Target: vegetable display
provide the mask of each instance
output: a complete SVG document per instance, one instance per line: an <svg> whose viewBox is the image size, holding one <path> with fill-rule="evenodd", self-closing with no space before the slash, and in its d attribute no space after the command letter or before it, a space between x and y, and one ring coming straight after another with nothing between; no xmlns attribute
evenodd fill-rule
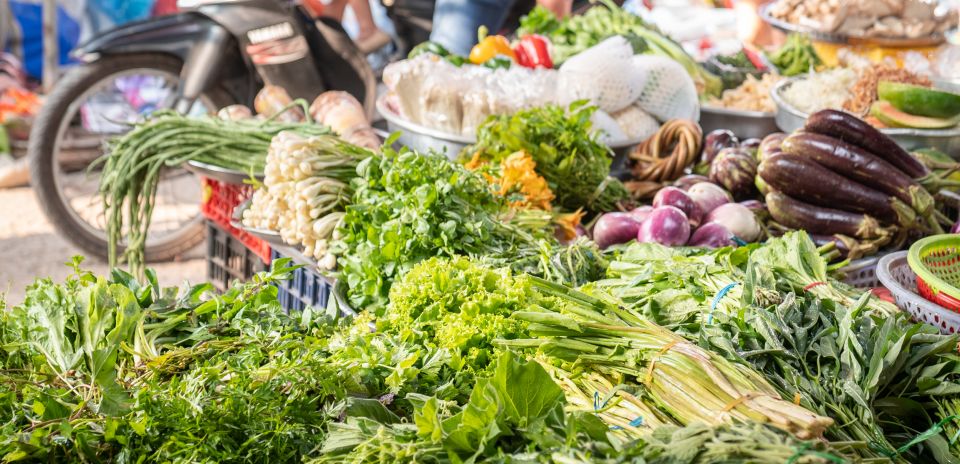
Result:
<svg viewBox="0 0 960 464"><path fill-rule="evenodd" d="M268 150L263 186L254 192L250 207L243 212L243 223L249 227L278 231L286 243L302 246L306 255L319 261L322 269L333 269L335 257L328 253L334 233L344 216L345 207L350 203L352 193L350 182L356 177L358 163L374 154L343 141L332 135L305 138L292 132L282 132L273 139Z"/></svg>
<svg viewBox="0 0 960 464"><path fill-rule="evenodd" d="M142 273L144 266L144 251L157 187L164 169L175 168L190 160L252 174L263 172L268 147L274 135L284 131L291 131L304 135L321 135L329 133L329 129L311 123L245 120L226 120L213 117L187 117L171 112L156 112L145 121L136 125L132 130L110 142L107 155L102 159L103 167L99 190L103 199L107 222L106 231L110 242L109 257L111 265L118 262L118 249L122 249L123 257L136 274Z"/></svg>
<svg viewBox="0 0 960 464"><path fill-rule="evenodd" d="M862 240L865 251L890 242L901 243L906 232L937 233L953 223L937 210L934 195L951 182L938 173L932 173L918 158L903 150L891 139L859 118L841 111L824 110L810 116L804 130L782 139L776 136L761 144L761 162L758 169L757 184L765 194L770 215L778 225L822 235L843 235Z"/></svg>
<svg viewBox="0 0 960 464"><path fill-rule="evenodd" d="M268 85L252 101L259 115L241 105L223 108L216 118L157 113L110 143L101 186L109 221L111 266L122 248L131 272L115 269L106 278L84 271L77 257L64 283L42 278L27 289L24 303L8 308L0 296L0 457L1 462L194 462L648 464L779 463L957 463L960 459L960 339L943 320L930 326L877 290L844 284L850 261L958 225L947 203L960 175L951 155L929 150L909 153L865 120L835 109L816 111L798 132L740 140L729 130L701 133L696 95L683 109L694 78L707 96L722 83L647 22L604 0L584 15L561 19L539 6L523 19L516 41L482 31L469 57L455 57L437 43L423 43L383 73L389 92L381 104L407 118L439 124L445 132L477 136L457 154L411 150L394 134L381 144L358 101L343 92L324 92L309 106ZM164 288L143 262L143 247L159 174L190 159L262 176L235 227L255 235L271 230L303 256L292 256L310 267L291 266L291 258L274 258L270 268L218 294L210 284ZM940 120L960 117L960 97L880 79L881 110ZM807 72L821 64L808 40L793 36L771 59L784 75ZM285 308L286 279L315 278L313 290L326 291L326 307ZM607 142L628 133L650 136L615 155Z"/></svg>
<svg viewBox="0 0 960 464"><path fill-rule="evenodd" d="M522 18L518 34L533 33L541 34L549 38L553 46L553 61L560 64L570 57L614 35L623 35L632 41L636 53L647 53L665 56L679 62L694 79L701 94L718 95L722 88L722 84L719 78L707 71L692 59L680 45L662 34L654 27L637 16L625 11L611 2L602 1L600 5L590 9L584 14L561 19L544 7L539 6Z"/></svg>
<svg viewBox="0 0 960 464"><path fill-rule="evenodd" d="M627 191L620 181L610 176L610 152L591 132L591 116L595 108L576 102L567 109L557 106L549 106L521 111L512 115L493 117L479 128L476 144L465 149L463 156L485 162L499 163L508 156L519 151L529 154L535 163L537 172L545 178L556 197L557 204L571 211L581 208L596 212L616 209L618 203L627 198Z"/></svg>

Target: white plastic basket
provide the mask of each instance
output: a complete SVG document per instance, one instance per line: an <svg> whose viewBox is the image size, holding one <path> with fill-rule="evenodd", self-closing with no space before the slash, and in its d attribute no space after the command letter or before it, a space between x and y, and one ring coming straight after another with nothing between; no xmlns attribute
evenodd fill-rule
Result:
<svg viewBox="0 0 960 464"><path fill-rule="evenodd" d="M877 277L877 270L879 261L882 256L873 256L856 260L839 270L844 274L843 282L855 288L874 288L881 285Z"/></svg>
<svg viewBox="0 0 960 464"><path fill-rule="evenodd" d="M960 331L960 313L953 312L927 300L918 294L916 284L916 275L910 268L907 261L907 250L889 254L880 259L876 272L879 280L891 293L895 299L897 306L911 314L915 320L922 321L937 327L944 334L952 334Z"/></svg>

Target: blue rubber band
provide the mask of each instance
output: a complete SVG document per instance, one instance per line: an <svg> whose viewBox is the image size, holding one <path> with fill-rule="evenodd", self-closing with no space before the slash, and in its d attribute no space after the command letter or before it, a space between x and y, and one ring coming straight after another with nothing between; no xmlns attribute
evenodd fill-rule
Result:
<svg viewBox="0 0 960 464"><path fill-rule="evenodd" d="M738 283L734 282L727 285L720 290L717 294L713 300L711 304L710 312L708 316L707 324L711 324L713 319L713 313L716 307L722 299L731 289L735 287Z"/></svg>
<svg viewBox="0 0 960 464"><path fill-rule="evenodd" d="M642 416L638 416L638 417L632 420L627 424L631 426L632 427L638 427L642 425L643 425L643 420ZM609 427L610 430L621 430L624 428L618 425L614 425Z"/></svg>
<svg viewBox="0 0 960 464"><path fill-rule="evenodd" d="M748 244L749 243L740 238L735 235L731 235L731 240L738 246L744 246Z"/></svg>

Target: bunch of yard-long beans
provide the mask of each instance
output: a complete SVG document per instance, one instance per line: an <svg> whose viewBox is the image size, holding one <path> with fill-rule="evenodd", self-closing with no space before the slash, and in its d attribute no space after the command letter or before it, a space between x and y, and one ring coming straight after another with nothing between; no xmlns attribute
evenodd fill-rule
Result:
<svg viewBox="0 0 960 464"><path fill-rule="evenodd" d="M108 143L108 155L102 159L103 165L100 187L106 217L109 243L109 260L112 266L117 263L117 246L125 239L124 257L135 274L142 274L144 262L144 249L154 204L156 191L163 169L174 167L191 160L253 174L262 172L268 148L273 137L283 131L292 131L304 135L319 135L329 133L328 129L308 122L294 123L249 120L233 121L206 116L197 118L184 116L171 111L159 111L135 126L132 130ZM123 238L124 220L128 222L127 235Z"/></svg>
<svg viewBox="0 0 960 464"><path fill-rule="evenodd" d="M740 421L768 423L802 438L818 437L833 421L783 399L757 371L741 365L737 365L611 303L558 284L531 277L534 287L542 293L562 300L565 304L550 308L536 307L537 311L517 312L512 316L530 323L528 330L538 340L503 340L502 345L526 347L537 346L547 355L593 369L606 375L624 377L636 385L641 385L660 410L665 412L681 424L697 423L718 424Z"/></svg>

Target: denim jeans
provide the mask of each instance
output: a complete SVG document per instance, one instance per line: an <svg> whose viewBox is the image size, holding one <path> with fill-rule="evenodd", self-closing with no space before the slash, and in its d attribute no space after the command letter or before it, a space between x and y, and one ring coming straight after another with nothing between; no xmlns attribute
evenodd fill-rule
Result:
<svg viewBox="0 0 960 464"><path fill-rule="evenodd" d="M447 48L450 52L462 55L468 55L472 47L477 41L477 29L482 25L487 27L491 34L495 33L501 28L515 0L437 0L433 18L433 28L431 33L430 40L438 43Z"/></svg>

